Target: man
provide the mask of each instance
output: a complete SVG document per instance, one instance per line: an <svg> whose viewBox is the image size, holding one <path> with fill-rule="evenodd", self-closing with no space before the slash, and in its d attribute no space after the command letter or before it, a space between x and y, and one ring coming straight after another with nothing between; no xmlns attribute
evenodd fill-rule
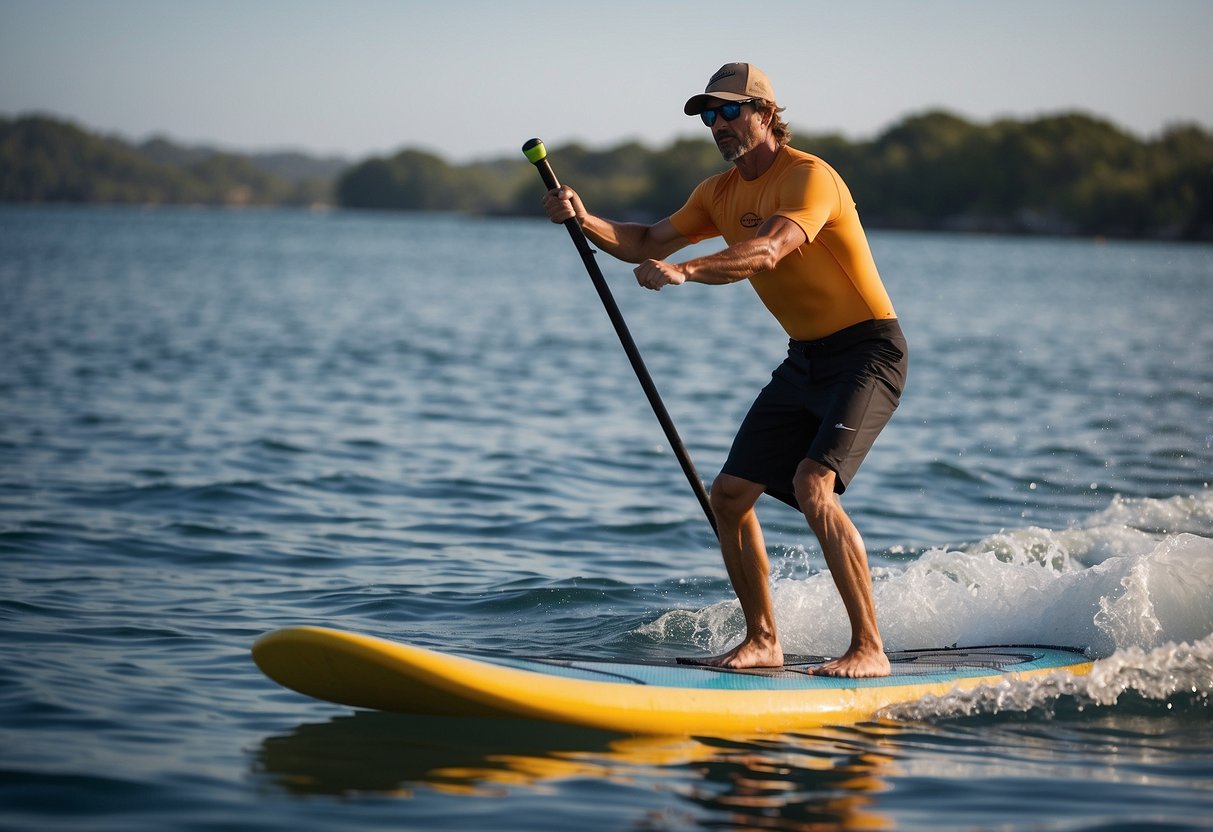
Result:
<svg viewBox="0 0 1213 832"><path fill-rule="evenodd" d="M783 652L776 631L765 544L754 506L766 491L802 511L818 541L845 606L853 635L847 652L815 671L824 675L858 677L888 675L889 669L877 623L864 542L838 500L896 406L905 380L907 352L895 312L879 277L850 193L838 174L820 158L787 147L789 133L767 76L751 64L730 63L713 75L703 94L690 97L683 110L688 115L700 115L731 169L702 182L678 212L652 225L614 222L588 213L575 191L565 186L545 195L545 208L553 223L576 217L590 240L612 256L638 265L634 272L640 285L655 290L688 282L718 285L747 280L790 336L788 355L754 403L711 490L711 504L719 526L722 556L745 617L746 635L737 647L703 663L730 668L782 666ZM665 259L689 244L720 235L728 246L716 253L675 264ZM722 333L718 349L744 348L735 333Z"/></svg>

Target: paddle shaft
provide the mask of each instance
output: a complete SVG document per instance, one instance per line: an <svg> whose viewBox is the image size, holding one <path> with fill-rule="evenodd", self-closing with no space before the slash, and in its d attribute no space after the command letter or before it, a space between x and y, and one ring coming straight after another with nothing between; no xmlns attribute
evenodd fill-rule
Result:
<svg viewBox="0 0 1213 832"><path fill-rule="evenodd" d="M624 318L594 257L595 253L576 218L570 218L563 223L580 255L642 388L716 536L719 537L719 530L706 492L687 451L649 373L642 357L631 335ZM523 151L536 167L548 190L559 188L560 184L555 175L538 139L533 139L524 144Z"/></svg>

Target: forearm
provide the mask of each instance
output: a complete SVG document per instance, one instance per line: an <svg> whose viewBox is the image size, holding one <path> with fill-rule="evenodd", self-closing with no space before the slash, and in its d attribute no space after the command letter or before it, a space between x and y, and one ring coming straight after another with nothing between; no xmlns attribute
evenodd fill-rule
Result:
<svg viewBox="0 0 1213 832"><path fill-rule="evenodd" d="M586 213L578 218L586 237L600 249L620 260L631 263L639 263L647 259L662 259L677 251L685 241L672 240L664 241L657 239L653 233L653 226L636 223L617 222Z"/></svg>
<svg viewBox="0 0 1213 832"><path fill-rule="evenodd" d="M718 252L690 260L679 265L687 281L713 285L723 285L748 279L753 276L772 269L779 263L780 250L776 241L767 237L760 237L735 244Z"/></svg>
<svg viewBox="0 0 1213 832"><path fill-rule="evenodd" d="M550 221L563 224L572 218L576 220L589 240L600 249L625 262L639 263L648 259L662 259L688 244L688 240L682 237L668 218L651 225L617 222L594 215L587 211L579 196L570 187L564 186L548 192L543 199Z"/></svg>

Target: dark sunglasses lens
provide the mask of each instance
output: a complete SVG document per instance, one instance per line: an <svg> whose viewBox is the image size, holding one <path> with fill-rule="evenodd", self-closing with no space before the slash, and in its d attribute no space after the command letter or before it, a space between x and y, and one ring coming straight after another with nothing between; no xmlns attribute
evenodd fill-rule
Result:
<svg viewBox="0 0 1213 832"><path fill-rule="evenodd" d="M721 105L715 108L707 110L701 113L701 118L704 124L709 127L713 126L717 118L718 114L727 122L732 121L740 115L741 109L744 102L734 102Z"/></svg>

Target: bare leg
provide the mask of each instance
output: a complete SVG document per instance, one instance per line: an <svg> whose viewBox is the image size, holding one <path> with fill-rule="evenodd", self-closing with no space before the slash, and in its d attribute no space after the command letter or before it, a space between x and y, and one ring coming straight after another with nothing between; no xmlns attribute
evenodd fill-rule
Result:
<svg viewBox="0 0 1213 832"><path fill-rule="evenodd" d="M798 468L795 483L797 499L822 548L825 559L845 606L852 630L851 644L844 655L815 669L815 674L855 678L889 675L890 668L878 629L866 551L860 534L842 507L834 490L835 472L811 460L804 460Z"/></svg>
<svg viewBox="0 0 1213 832"><path fill-rule="evenodd" d="M746 634L742 642L727 653L705 660L704 664L731 668L783 666L783 653L777 636L772 599L769 587L769 564L762 531L753 507L764 490L763 486L721 473L713 484L711 496L712 507L719 526L722 556L745 618Z"/></svg>

